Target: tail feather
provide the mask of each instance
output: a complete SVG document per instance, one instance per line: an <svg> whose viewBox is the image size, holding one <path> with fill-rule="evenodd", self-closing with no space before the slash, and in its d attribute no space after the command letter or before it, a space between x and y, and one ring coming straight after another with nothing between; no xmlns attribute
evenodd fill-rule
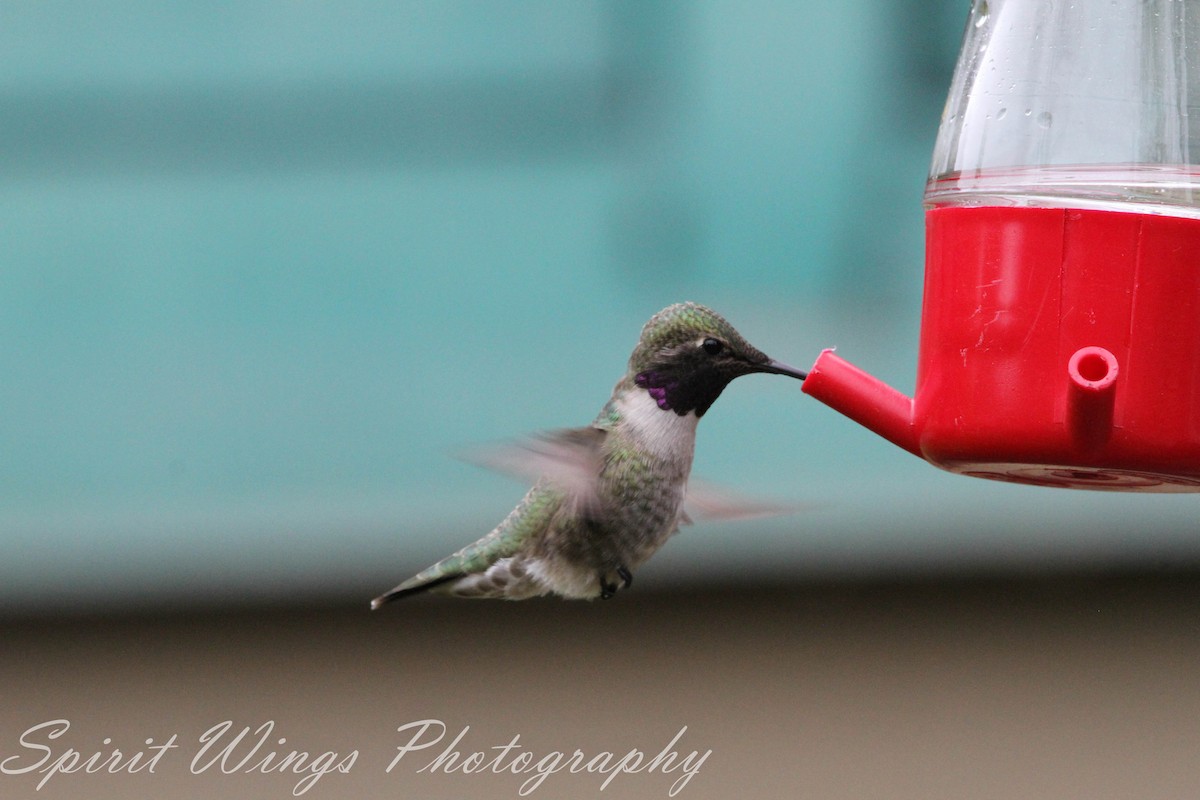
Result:
<svg viewBox="0 0 1200 800"><path fill-rule="evenodd" d="M388 603L414 595L423 593L446 583L462 578L463 574L449 574L411 586L411 580L406 582L372 600L370 604L371 609L375 610Z"/></svg>

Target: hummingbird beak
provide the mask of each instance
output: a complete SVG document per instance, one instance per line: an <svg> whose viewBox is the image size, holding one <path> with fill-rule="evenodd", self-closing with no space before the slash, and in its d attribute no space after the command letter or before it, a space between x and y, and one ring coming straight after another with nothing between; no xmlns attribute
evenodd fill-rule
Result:
<svg viewBox="0 0 1200 800"><path fill-rule="evenodd" d="M807 373L777 360L771 359L765 363L756 366L755 371L763 373L776 374L793 377L803 381L807 378Z"/></svg>

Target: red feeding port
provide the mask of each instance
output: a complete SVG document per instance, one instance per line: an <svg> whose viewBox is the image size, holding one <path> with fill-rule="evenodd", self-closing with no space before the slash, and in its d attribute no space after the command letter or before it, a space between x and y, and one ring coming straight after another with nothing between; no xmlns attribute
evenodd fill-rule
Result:
<svg viewBox="0 0 1200 800"><path fill-rule="evenodd" d="M1200 219L1084 209L1017 207L948 207L927 211L927 263L915 396L910 400L827 351L817 360L803 390L940 467L967 475L1040 485L1150 491L1200 491Z"/></svg>

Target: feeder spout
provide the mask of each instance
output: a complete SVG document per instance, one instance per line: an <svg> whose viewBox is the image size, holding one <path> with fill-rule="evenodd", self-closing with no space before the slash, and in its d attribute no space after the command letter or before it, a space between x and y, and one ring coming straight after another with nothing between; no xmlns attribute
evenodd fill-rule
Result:
<svg viewBox="0 0 1200 800"><path fill-rule="evenodd" d="M822 352L809 372L801 390L898 446L923 459L914 422L914 404L912 399L834 354L833 350L827 349Z"/></svg>
<svg viewBox="0 0 1200 800"><path fill-rule="evenodd" d="M1101 347L1092 346L1079 348L1068 361L1068 394L1067 417L1071 434L1080 445L1089 449L1099 448L1107 442L1112 432L1116 388L1119 372L1118 360L1111 352Z"/></svg>

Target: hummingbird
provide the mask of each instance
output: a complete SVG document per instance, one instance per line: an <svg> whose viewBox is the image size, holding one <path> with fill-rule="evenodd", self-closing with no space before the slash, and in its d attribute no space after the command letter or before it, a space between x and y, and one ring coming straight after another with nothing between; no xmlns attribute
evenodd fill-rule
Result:
<svg viewBox="0 0 1200 800"><path fill-rule="evenodd" d="M391 601L427 591L462 597L521 599L550 594L572 599L608 599L632 584L633 571L651 557L681 525L691 521L684 509L685 493L695 506L720 513L723 502L688 487L698 422L734 378L755 373L777 374L804 380L807 373L772 359L751 345L719 314L701 305L690 302L672 305L655 314L645 325L624 374L591 426L542 433L524 444L487 459L490 466L530 477L536 481L515 509L488 534L413 576L371 602L373 610Z"/></svg>

